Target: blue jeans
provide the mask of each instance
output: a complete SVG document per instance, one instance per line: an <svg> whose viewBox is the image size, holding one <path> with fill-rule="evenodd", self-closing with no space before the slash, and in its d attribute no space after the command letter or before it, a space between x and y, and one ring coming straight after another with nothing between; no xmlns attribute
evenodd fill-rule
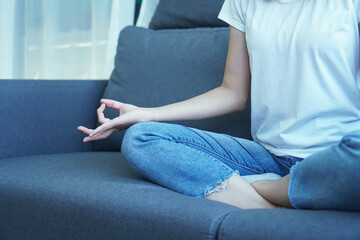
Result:
<svg viewBox="0 0 360 240"><path fill-rule="evenodd" d="M148 122L133 125L127 131L124 137L121 150L124 157L132 168L147 178L156 183L165 187L186 195L200 198L204 198L213 191L217 190L218 185L224 182L235 174L239 174L240 176L267 173L275 173L281 176L287 175L294 164L302 159L291 157L277 157L268 152L266 149L256 142L230 136L196 129L174 124Z"/></svg>
<svg viewBox="0 0 360 240"><path fill-rule="evenodd" d="M288 156L279 157L272 154L259 144L253 141L196 129L174 124L148 122L133 125L127 130L122 143L122 154L132 168L153 182L183 194L204 199L212 191L218 190L218 185L224 182L236 173L241 176L268 173L274 173L284 177L291 172L291 178L289 190L289 195L291 202L296 208L333 209L343 209L344 199L348 199L350 193L353 201L357 196L357 206L360 206L360 191L359 186L360 166L349 168L360 161L360 133L343 138L342 143L303 160L299 158ZM344 184L350 183L352 177L355 181L355 188L344 188ZM342 194L347 189L345 196L332 200L340 190ZM342 172L339 176L339 168ZM352 190L358 190L355 194ZM332 191L328 189L337 189Z"/></svg>
<svg viewBox="0 0 360 240"><path fill-rule="evenodd" d="M306 158L291 168L291 173L289 189L289 195L291 203L295 208L310 209L330 209L337 210L360 211L360 129L345 135L339 144L332 146L327 149L314 154Z"/></svg>

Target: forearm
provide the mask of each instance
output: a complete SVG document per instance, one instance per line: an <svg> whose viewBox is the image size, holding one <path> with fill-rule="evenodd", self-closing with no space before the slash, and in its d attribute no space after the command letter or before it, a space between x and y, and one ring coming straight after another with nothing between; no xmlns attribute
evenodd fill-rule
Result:
<svg viewBox="0 0 360 240"><path fill-rule="evenodd" d="M169 121L190 120L194 120L205 119L219 116L234 112L243 110L246 106L247 96L239 96L239 94L223 86L214 89L201 95L195 97L184 101L160 107L147 109L149 117L149 121Z"/></svg>

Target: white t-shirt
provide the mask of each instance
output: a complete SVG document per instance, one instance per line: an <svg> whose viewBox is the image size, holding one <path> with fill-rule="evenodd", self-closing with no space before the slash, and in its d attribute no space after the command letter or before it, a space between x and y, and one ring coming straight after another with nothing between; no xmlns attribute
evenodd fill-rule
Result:
<svg viewBox="0 0 360 240"><path fill-rule="evenodd" d="M359 63L359 36L358 23L360 19L360 0L226 0L218 17L245 33L250 60L251 78L252 135L255 140L274 154L279 156L288 155L303 158L339 142L343 136L352 131L360 129L360 86Z"/></svg>

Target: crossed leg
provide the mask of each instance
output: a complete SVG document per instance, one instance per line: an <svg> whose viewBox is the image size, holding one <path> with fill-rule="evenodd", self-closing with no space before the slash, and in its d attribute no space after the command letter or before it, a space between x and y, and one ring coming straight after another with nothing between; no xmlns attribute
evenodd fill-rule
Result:
<svg viewBox="0 0 360 240"><path fill-rule="evenodd" d="M272 208L279 208L279 206L271 202L271 199L267 199L256 191L255 191L254 187L247 182L241 177L239 175L235 175L228 180L228 186L220 191L214 192L207 195L206 199L212 200L225 203L231 205L244 209L251 209Z"/></svg>
<svg viewBox="0 0 360 240"><path fill-rule="evenodd" d="M271 172L283 176L287 174L287 169L265 149L260 145L252 141L237 138L222 134L214 133L172 124L148 122L136 124L129 128L125 134L122 146L122 154L133 169L152 181L165 187L186 195L223 202L243 209L254 208L273 208L278 207L264 198L248 183L240 176L266 173Z"/></svg>
<svg viewBox="0 0 360 240"><path fill-rule="evenodd" d="M360 211L360 130L348 134L342 139L340 143L308 157L291 168L291 174L284 177L278 180L265 180L252 183L257 192L269 201L275 204L290 207L309 209L324 209Z"/></svg>

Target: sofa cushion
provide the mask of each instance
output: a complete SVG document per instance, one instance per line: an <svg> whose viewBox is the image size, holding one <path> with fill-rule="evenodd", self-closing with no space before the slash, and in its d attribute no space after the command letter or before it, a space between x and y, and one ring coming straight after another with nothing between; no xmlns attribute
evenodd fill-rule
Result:
<svg viewBox="0 0 360 240"><path fill-rule="evenodd" d="M122 158L120 152L106 152L98 153L85 153L58 154L6 159L0 161L0 239L54 239L109 239L214 239L220 222L234 207L212 201L185 196L151 183L132 170Z"/></svg>
<svg viewBox="0 0 360 240"><path fill-rule="evenodd" d="M122 160L121 153L111 152L80 153L59 154L6 159L0 161L0 239L55 239L165 239L240 239L275 239L310 239L357 239L360 234L360 212L352 212L297 210L239 210L231 206L212 201L185 196L151 183L135 172Z"/></svg>
<svg viewBox="0 0 360 240"><path fill-rule="evenodd" d="M152 30L135 27L127 27L121 32L115 62L115 67L103 97L144 107L154 107L181 101L198 95L221 85L225 67L229 36L229 28L210 28L175 30ZM177 122L176 123L206 130L225 133L240 137L251 138L250 129L250 110L246 108L244 112L201 121ZM102 150L120 150L123 133L117 133L104 140L94 142L95 149ZM118 116L119 112L107 110L104 114L112 118Z"/></svg>
<svg viewBox="0 0 360 240"><path fill-rule="evenodd" d="M149 27L153 29L183 28L210 27L219 27L228 26L228 24L218 19L217 17L221 9L224 0L160 0L153 17L150 23Z"/></svg>
<svg viewBox="0 0 360 240"><path fill-rule="evenodd" d="M99 105L99 100L102 95L108 81L80 80L76 81L72 80L0 80L0 131L1 135L0 142L0 159L30 155L87 151L91 151L93 147L92 143L84 144L82 141L85 135L75 129L80 125L83 125L92 128L97 124L95 111Z"/></svg>
<svg viewBox="0 0 360 240"><path fill-rule="evenodd" d="M319 210L299 210L289 209L273 210L267 209L265 210L257 210L237 211L233 212L226 217L219 228L217 239L226 240L239 239L239 235L244 239L254 239L271 240L273 239L286 240L290 239L295 240L312 240L325 239L329 240L336 239L359 239L360 233L360 212L321 211Z"/></svg>

